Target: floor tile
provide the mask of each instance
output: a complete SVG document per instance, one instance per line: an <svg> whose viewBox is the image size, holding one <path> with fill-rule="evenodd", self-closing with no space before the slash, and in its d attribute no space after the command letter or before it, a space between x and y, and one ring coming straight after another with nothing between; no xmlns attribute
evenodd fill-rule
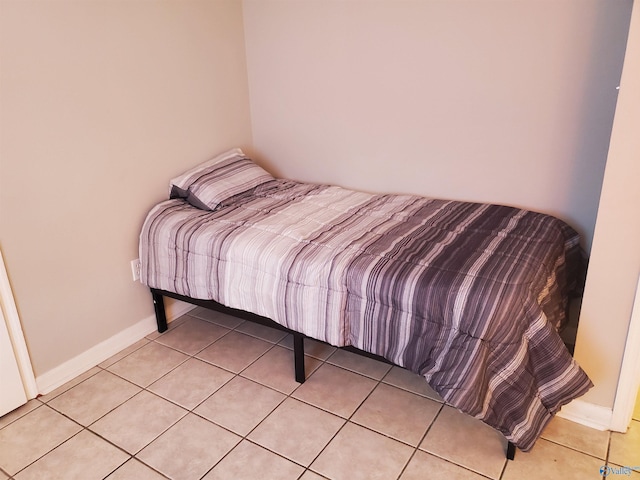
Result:
<svg viewBox="0 0 640 480"><path fill-rule="evenodd" d="M99 367L93 367L87 371L77 376L76 377L50 392L44 395L40 395L38 398L39 401L46 403L72 388L80 383L102 371Z"/></svg>
<svg viewBox="0 0 640 480"><path fill-rule="evenodd" d="M101 480L130 458L127 454L87 430L84 430L16 475L16 480Z"/></svg>
<svg viewBox="0 0 640 480"><path fill-rule="evenodd" d="M107 477L105 480L165 480L164 476L156 472L141 462L133 458L132 458Z"/></svg>
<svg viewBox="0 0 640 480"><path fill-rule="evenodd" d="M337 349L335 346L309 338L304 338L304 354L321 360L325 360L333 354ZM294 349L293 340L293 334L288 334L278 344L290 349Z"/></svg>
<svg viewBox="0 0 640 480"><path fill-rule="evenodd" d="M383 382L412 392L441 402L443 401L439 394L431 388L423 377L398 366L394 366L383 379Z"/></svg>
<svg viewBox="0 0 640 480"><path fill-rule="evenodd" d="M291 396L345 418L349 418L377 385L376 381L358 374L327 364L322 364Z"/></svg>
<svg viewBox="0 0 640 480"><path fill-rule="evenodd" d="M140 348L146 345L150 340L143 338L126 348L99 364L99 368L100 367L104 369L115 363Z"/></svg>
<svg viewBox="0 0 640 480"><path fill-rule="evenodd" d="M501 480L535 480L539 479L554 480L571 480L598 479L602 478L600 472L603 462L598 459L562 446L554 444L544 439L538 439L531 451L525 453L517 451L514 461L508 461Z"/></svg>
<svg viewBox="0 0 640 480"><path fill-rule="evenodd" d="M31 399L27 403L0 417L0 429L6 426L25 415L31 411L43 405L39 399Z"/></svg>
<svg viewBox="0 0 640 480"><path fill-rule="evenodd" d="M180 351L189 355L194 355L208 346L229 332L230 330L210 322L190 317L188 317L183 324L174 329L163 334L154 341Z"/></svg>
<svg viewBox="0 0 640 480"><path fill-rule="evenodd" d="M12 475L16 473L80 431L83 428L47 406L43 405L27 414L0 430L0 468Z"/></svg>
<svg viewBox="0 0 640 480"><path fill-rule="evenodd" d="M372 378L376 380L380 380L391 370L392 365L344 350L338 349L327 360L328 363L341 367Z"/></svg>
<svg viewBox="0 0 640 480"><path fill-rule="evenodd" d="M252 430L278 406L286 397L281 393L242 377L235 377L216 392L193 411L198 414L242 436L246 435Z"/></svg>
<svg viewBox="0 0 640 480"><path fill-rule="evenodd" d="M148 386L189 358L188 356L172 349L154 342L153 341L141 348L109 367L108 370L134 383L143 387Z"/></svg>
<svg viewBox="0 0 640 480"><path fill-rule="evenodd" d="M441 403L386 384L379 384L353 416L351 421L416 447L442 407Z"/></svg>
<svg viewBox="0 0 640 480"><path fill-rule="evenodd" d="M236 317L212 310L201 307L197 307L189 312L188 316L199 318L219 325L230 329L234 329L245 321Z"/></svg>
<svg viewBox="0 0 640 480"><path fill-rule="evenodd" d="M394 479L398 477L414 451L411 447L352 423L347 423L313 463L310 469L334 480L351 480Z"/></svg>
<svg viewBox="0 0 640 480"><path fill-rule="evenodd" d="M279 346L275 346L241 373L241 375L257 382L275 389L288 395L301 385L295 381L294 362L294 356L293 351ZM320 366L321 362L313 357L305 356L305 371L307 378Z"/></svg>
<svg viewBox="0 0 640 480"><path fill-rule="evenodd" d="M252 441L293 461L305 466L309 465L331 439L345 422L345 420L294 399L288 398L255 429L247 438Z"/></svg>
<svg viewBox="0 0 640 480"><path fill-rule="evenodd" d="M288 333L278 329L269 327L253 322L245 322L237 327L235 330L264 340L273 343L279 343Z"/></svg>
<svg viewBox="0 0 640 480"><path fill-rule="evenodd" d="M86 427L130 398L141 390L139 387L107 371L103 370L50 401L47 404Z"/></svg>
<svg viewBox="0 0 640 480"><path fill-rule="evenodd" d="M0 472L0 480L7 480L9 479L8 475L7 475L1 471Z"/></svg>
<svg viewBox="0 0 640 480"><path fill-rule="evenodd" d="M420 446L421 449L489 477L495 479L499 478L506 460L506 442L500 433L480 421L453 408L445 405Z"/></svg>
<svg viewBox="0 0 640 480"><path fill-rule="evenodd" d="M610 431L600 431L584 426L563 418L558 417L554 417L544 430L541 437L551 441L577 450L605 460L609 445Z"/></svg>
<svg viewBox="0 0 640 480"><path fill-rule="evenodd" d="M147 391L143 391L102 418L90 427L91 430L133 455L142 449L185 415L187 411Z"/></svg>
<svg viewBox="0 0 640 480"><path fill-rule="evenodd" d="M428 477L435 479L458 480L485 480L487 478L460 466L424 452L418 450L409 463L399 480L423 480Z"/></svg>
<svg viewBox="0 0 640 480"><path fill-rule="evenodd" d="M240 437L193 414L189 414L139 453L137 458L170 478L185 480L193 480L201 478L240 441Z"/></svg>
<svg viewBox="0 0 640 480"><path fill-rule="evenodd" d="M236 373L239 373L270 349L273 348L273 344L249 335L232 331L199 353L196 357Z"/></svg>
<svg viewBox="0 0 640 480"><path fill-rule="evenodd" d="M305 469L280 456L245 440L238 445L219 463L202 480L253 480L258 479L281 480L289 480L298 478Z"/></svg>
<svg viewBox="0 0 640 480"><path fill-rule="evenodd" d="M232 373L197 359L191 358L148 387L149 390L189 410L194 408L233 377Z"/></svg>
<svg viewBox="0 0 640 480"><path fill-rule="evenodd" d="M611 440L608 460L612 463L624 466L640 466L640 422L636 421L632 421L630 426L626 433L611 432Z"/></svg>

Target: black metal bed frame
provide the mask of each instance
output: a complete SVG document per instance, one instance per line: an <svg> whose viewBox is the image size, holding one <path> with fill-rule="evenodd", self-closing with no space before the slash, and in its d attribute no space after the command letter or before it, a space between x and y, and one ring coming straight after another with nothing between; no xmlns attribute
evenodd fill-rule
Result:
<svg viewBox="0 0 640 480"><path fill-rule="evenodd" d="M164 300L165 296L191 304L234 316L239 318L283 331L293 335L295 380L299 383L304 383L306 379L304 360L304 341L305 335L287 328L280 324L268 318L247 311L231 308L212 300L195 299L160 289L151 288L154 307L158 330L161 334L168 329ZM341 349L383 362L392 365L396 365L383 357L351 346L341 347ZM512 461L515 457L516 446L508 440L506 455L507 459Z"/></svg>

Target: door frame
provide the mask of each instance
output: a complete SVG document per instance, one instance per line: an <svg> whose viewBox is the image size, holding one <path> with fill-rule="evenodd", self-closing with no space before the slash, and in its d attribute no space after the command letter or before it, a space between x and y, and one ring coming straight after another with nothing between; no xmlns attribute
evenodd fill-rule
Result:
<svg viewBox="0 0 640 480"><path fill-rule="evenodd" d="M0 304L18 365L24 388L27 399L34 399L38 394L38 390L28 350L10 284L1 250L0 247Z"/></svg>
<svg viewBox="0 0 640 480"><path fill-rule="evenodd" d="M639 277L627 337L616 394L614 402L610 429L614 431L625 432L630 424L640 384L640 275Z"/></svg>

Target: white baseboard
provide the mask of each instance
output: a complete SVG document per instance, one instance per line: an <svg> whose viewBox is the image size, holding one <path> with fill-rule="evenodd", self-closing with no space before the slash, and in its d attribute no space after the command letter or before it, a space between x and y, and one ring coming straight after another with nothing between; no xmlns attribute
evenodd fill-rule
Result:
<svg viewBox="0 0 640 480"><path fill-rule="evenodd" d="M613 409L597 405L577 399L562 407L561 411L556 415L582 425L599 430L610 430L613 414Z"/></svg>
<svg viewBox="0 0 640 480"><path fill-rule="evenodd" d="M46 394L92 368L151 333L157 329L155 316L151 315L75 357L41 375L37 376L35 380L39 394ZM193 309L194 305L178 301L166 302L167 321L171 321Z"/></svg>

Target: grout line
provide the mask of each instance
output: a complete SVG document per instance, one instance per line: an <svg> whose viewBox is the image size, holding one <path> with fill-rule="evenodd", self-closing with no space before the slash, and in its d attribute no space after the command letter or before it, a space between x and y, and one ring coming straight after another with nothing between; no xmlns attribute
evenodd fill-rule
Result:
<svg viewBox="0 0 640 480"><path fill-rule="evenodd" d="M509 460L507 458L505 462L499 476L498 475L498 479L502 480L508 467L509 461L515 461L515 459L513 460ZM516 456L518 455L518 451L516 451ZM522 454L522 452L519 453Z"/></svg>
<svg viewBox="0 0 640 480"><path fill-rule="evenodd" d="M610 462L609 463L609 458L611 450L611 444L612 436L610 431L609 436L605 460L603 465L605 466L609 466ZM602 480L606 480L606 475L602 474Z"/></svg>

